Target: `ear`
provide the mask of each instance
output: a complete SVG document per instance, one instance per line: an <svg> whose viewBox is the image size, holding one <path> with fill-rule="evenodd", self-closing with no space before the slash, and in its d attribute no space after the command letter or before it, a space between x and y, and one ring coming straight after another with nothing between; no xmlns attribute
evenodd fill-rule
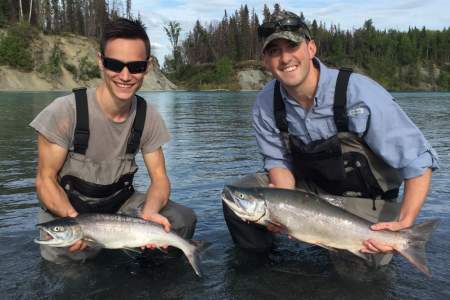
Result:
<svg viewBox="0 0 450 300"><path fill-rule="evenodd" d="M104 70L102 58L102 56L100 52L97 52L97 57L99 69L102 71Z"/></svg>
<svg viewBox="0 0 450 300"><path fill-rule="evenodd" d="M315 57L317 52L317 47L314 40L310 40L307 44L307 48L310 55L310 57L311 59Z"/></svg>

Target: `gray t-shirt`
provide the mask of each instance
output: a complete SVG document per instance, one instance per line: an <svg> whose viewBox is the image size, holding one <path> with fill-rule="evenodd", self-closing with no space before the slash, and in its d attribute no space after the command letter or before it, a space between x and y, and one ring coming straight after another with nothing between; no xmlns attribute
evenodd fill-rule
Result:
<svg viewBox="0 0 450 300"><path fill-rule="evenodd" d="M88 100L89 120L90 135L88 148L86 152L86 158L95 161L105 161L125 155L127 142L136 113L136 97L132 103L131 112L128 118L124 122L118 123L107 118L97 101L95 89L87 89ZM34 129L44 136L51 142L56 144L70 151L73 150L73 143L76 118L76 110L74 94L70 94L56 99L40 112L30 124ZM153 105L147 103L147 110L145 124L139 147L144 155L154 151L169 141L170 137L164 121Z"/></svg>

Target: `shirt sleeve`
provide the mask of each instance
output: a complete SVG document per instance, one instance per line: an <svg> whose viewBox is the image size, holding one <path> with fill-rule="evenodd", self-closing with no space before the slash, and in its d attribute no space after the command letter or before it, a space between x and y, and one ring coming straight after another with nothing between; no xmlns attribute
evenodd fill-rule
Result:
<svg viewBox="0 0 450 300"><path fill-rule="evenodd" d="M257 98L252 110L252 123L255 133L257 143L264 162L264 168L267 170L277 167L281 167L291 169L292 165L290 156L287 151L282 142L280 132L276 127L273 112L273 101L271 101L273 93L273 87L272 89L264 90L258 94Z"/></svg>
<svg viewBox="0 0 450 300"><path fill-rule="evenodd" d="M75 110L74 99L69 96L58 98L53 101L38 114L29 125L51 142L56 144L66 149L70 149L72 143L75 126L75 122L76 114Z"/></svg>
<svg viewBox="0 0 450 300"><path fill-rule="evenodd" d="M437 169L439 166L438 156L427 141L422 133L395 101L391 95L382 87L374 81L361 75L355 74L351 78L354 82L353 86L361 101L365 103L369 111L369 117L364 139L373 152L383 158L385 162L394 168L398 169L402 177L405 179L421 176L427 168Z"/></svg>
<svg viewBox="0 0 450 300"><path fill-rule="evenodd" d="M162 117L158 112L153 105L147 103L147 112L144 131L141 140L141 148L142 154L150 153L156 150L166 143L170 140L170 136L168 130Z"/></svg>

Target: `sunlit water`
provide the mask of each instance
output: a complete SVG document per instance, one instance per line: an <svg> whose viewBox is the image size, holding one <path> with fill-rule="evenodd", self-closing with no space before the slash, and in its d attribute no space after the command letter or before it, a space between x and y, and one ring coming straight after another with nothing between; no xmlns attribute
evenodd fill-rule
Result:
<svg viewBox="0 0 450 300"><path fill-rule="evenodd" d="M193 93L179 92L143 93L150 102L154 104L164 117L172 136L171 142L164 147L172 189L171 199L193 208L199 217L194 239L210 241L211 245L203 257L204 278L198 279L183 257L176 259L132 259L120 251L106 251L92 261L66 266L58 266L45 262L40 258L37 244L32 241L37 235L35 216L39 208L34 189L36 162L35 133L27 125L40 110L54 98L63 93L0 93L0 297L10 299L62 298L67 299L125 299L129 298L156 299L411 299L450 299L450 239L449 235L450 197L450 93L400 93L395 95L399 103L425 134L441 157L441 169L434 174L432 190L420 215L419 220L434 217L441 217L441 223L428 245L428 262L433 274L431 279L417 271L402 257L396 256L381 278L374 280L343 279L336 274L326 250L281 238L268 258L246 256L235 249L223 220L220 197L222 186L240 175L260 170L262 166L250 125L250 110L256 93ZM135 185L143 191L149 184L141 156L138 158L140 168Z"/></svg>

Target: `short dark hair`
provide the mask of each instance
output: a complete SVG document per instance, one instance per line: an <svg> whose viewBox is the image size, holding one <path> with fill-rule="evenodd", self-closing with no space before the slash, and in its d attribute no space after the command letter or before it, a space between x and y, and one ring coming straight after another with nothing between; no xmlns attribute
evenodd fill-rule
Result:
<svg viewBox="0 0 450 300"><path fill-rule="evenodd" d="M139 19L134 20L130 19L123 18L118 18L107 23L106 22L100 42L100 52L103 56L106 46L107 42L112 39L118 38L133 39L140 39L144 41L147 55L147 59L150 58L151 49L150 42L149 38L146 32L145 27Z"/></svg>

